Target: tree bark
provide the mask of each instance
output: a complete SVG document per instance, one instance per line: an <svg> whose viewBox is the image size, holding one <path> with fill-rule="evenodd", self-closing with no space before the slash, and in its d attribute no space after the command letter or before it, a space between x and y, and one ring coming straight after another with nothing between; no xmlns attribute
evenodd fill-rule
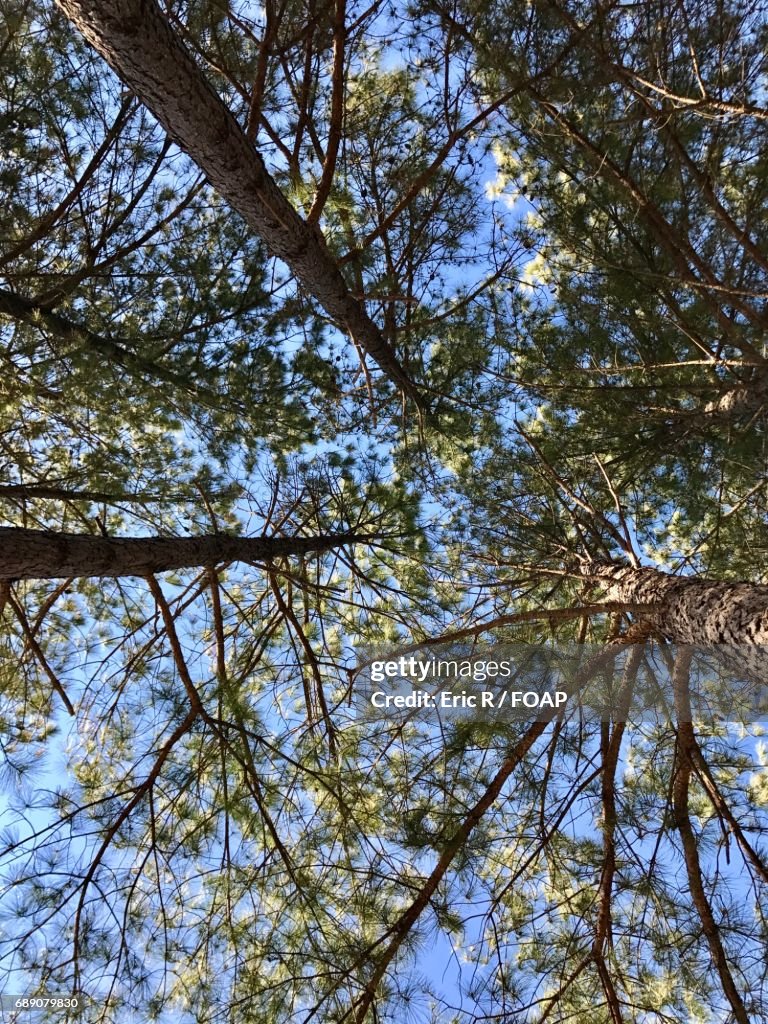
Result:
<svg viewBox="0 0 768 1024"><path fill-rule="evenodd" d="M759 415L768 400L768 375L764 372L756 372L750 381L728 389L718 398L706 404L703 410L702 420L711 422L713 420L728 422L750 420Z"/></svg>
<svg viewBox="0 0 768 1024"><path fill-rule="evenodd" d="M265 242L271 253L285 262L297 278L335 321L344 327L396 385L419 406L425 403L379 328L350 293L320 231L308 225L287 200L269 174L262 159L153 0L56 0L57 5L131 90L135 92L175 141L190 155L219 192Z"/></svg>
<svg viewBox="0 0 768 1024"><path fill-rule="evenodd" d="M143 576L154 573L226 562L263 562L275 558L323 551L355 543L375 540L377 535L358 535L351 533L309 537L243 537L223 535L173 537L117 538L0 527L0 580Z"/></svg>
<svg viewBox="0 0 768 1024"><path fill-rule="evenodd" d="M606 587L608 601L652 606L643 615L672 643L704 645L721 644L737 646L768 645L768 586L743 582L723 582L691 577L675 577L650 568L635 568L606 563L594 562L583 567L583 574Z"/></svg>

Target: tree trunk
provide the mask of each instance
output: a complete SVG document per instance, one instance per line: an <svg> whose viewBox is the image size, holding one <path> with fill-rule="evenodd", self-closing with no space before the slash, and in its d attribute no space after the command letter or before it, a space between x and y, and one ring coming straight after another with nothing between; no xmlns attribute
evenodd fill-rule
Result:
<svg viewBox="0 0 768 1024"><path fill-rule="evenodd" d="M0 527L0 580L141 576L153 573L234 561L263 562L275 558L323 551L349 544L374 540L374 535L343 534L309 537L261 537L253 538L218 535L187 537L116 538Z"/></svg>
<svg viewBox="0 0 768 1024"><path fill-rule="evenodd" d="M729 422L750 420L759 415L768 398L768 377L761 367L761 372L756 372L750 381L728 389L717 399L706 404L703 411L705 419L709 421L714 420Z"/></svg>
<svg viewBox="0 0 768 1024"><path fill-rule="evenodd" d="M133 92L137 94L171 136L191 156L219 192L265 242L271 253L285 262L300 281L334 320L344 327L396 385L417 404L423 404L418 391L381 332L356 299L352 297L320 231L308 225L287 200L269 174L264 163L229 110L194 61L153 0L56 0L58 6Z"/></svg>
<svg viewBox="0 0 768 1024"><path fill-rule="evenodd" d="M738 646L768 645L768 586L743 582L722 582L690 577L674 577L651 568L636 568L595 562L583 567L584 575L606 586L608 600L630 604L649 605L649 611L643 615L672 643L704 645L723 644Z"/></svg>

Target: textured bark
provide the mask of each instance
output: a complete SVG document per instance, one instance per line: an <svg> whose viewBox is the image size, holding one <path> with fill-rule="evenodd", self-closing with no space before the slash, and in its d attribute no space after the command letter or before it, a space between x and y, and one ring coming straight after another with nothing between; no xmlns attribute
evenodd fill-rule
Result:
<svg viewBox="0 0 768 1024"><path fill-rule="evenodd" d="M755 374L750 382L732 388L726 391L717 399L706 404L703 410L703 418L706 422L714 420L729 422L734 422L751 419L759 414L768 400L768 376L763 372Z"/></svg>
<svg viewBox="0 0 768 1024"><path fill-rule="evenodd" d="M218 535L183 537L116 538L0 527L0 580L136 576L184 568L212 565L223 562L263 562L273 558L323 551L349 544L374 540L372 535L343 534L311 537L269 537L253 538Z"/></svg>
<svg viewBox="0 0 768 1024"><path fill-rule="evenodd" d="M171 136L193 159L219 192L265 242L271 253L284 261L300 281L335 321L344 327L396 385L419 405L420 395L377 325L370 319L360 302L353 298L319 230L309 226L293 208L269 174L262 159L153 0L56 0L58 6L133 92L137 94Z"/></svg>
<svg viewBox="0 0 768 1024"><path fill-rule="evenodd" d="M606 586L608 600L630 604L650 606L644 616L669 640L674 643L703 645L722 644L737 646L746 645L768 645L768 586L741 582L722 582L692 577L674 577L650 568L636 568L593 562L584 567L583 574Z"/></svg>

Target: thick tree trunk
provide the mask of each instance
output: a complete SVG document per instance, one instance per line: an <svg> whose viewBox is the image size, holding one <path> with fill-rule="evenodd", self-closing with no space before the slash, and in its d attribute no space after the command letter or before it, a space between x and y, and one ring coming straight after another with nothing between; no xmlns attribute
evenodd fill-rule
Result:
<svg viewBox="0 0 768 1024"><path fill-rule="evenodd" d="M768 586L741 582L721 582L691 577L674 577L650 568L634 568L604 563L591 563L583 568L583 574L606 586L609 601L651 606L644 615L670 642L705 646L715 644L740 645L768 645Z"/></svg>
<svg viewBox="0 0 768 1024"><path fill-rule="evenodd" d="M343 325L393 382L419 405L420 395L376 324L370 319L360 302L353 298L319 230L309 226L289 203L269 174L263 162L230 111L212 87L153 0L56 0L58 6L133 92L137 94L171 136L192 157L218 191L264 241L272 254L285 261L300 282L338 324Z"/></svg>
<svg viewBox="0 0 768 1024"><path fill-rule="evenodd" d="M251 538L220 535L181 537L116 538L0 527L0 580L136 576L144 576L151 573L237 561L262 562L273 558L323 551L349 544L374 540L372 535L341 534L328 536Z"/></svg>
<svg viewBox="0 0 768 1024"><path fill-rule="evenodd" d="M759 415L768 400L768 375L764 372L756 373L749 382L733 387L726 391L717 399L705 404L703 420L710 422L713 420L729 422L748 421Z"/></svg>

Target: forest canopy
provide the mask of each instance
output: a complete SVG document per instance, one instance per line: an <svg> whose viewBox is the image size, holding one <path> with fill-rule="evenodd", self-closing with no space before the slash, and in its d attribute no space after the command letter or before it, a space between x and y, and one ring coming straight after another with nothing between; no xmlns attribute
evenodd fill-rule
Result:
<svg viewBox="0 0 768 1024"><path fill-rule="evenodd" d="M320 1024L432 1021L441 1024L700 1024L768 1022L768 750L764 738L768 587L766 424L768 420L768 10L736 0L579 3L574 0L371 0L5 0L0 15L0 964L5 1011L36 997L77 998L77 1008L51 1005L39 1019ZM568 702L538 716L359 715L360 684L371 658L437 649L441 643L486 660L504 643L533 656L578 652ZM747 678L756 702L751 715L708 712L692 691L700 653L711 667ZM665 715L634 714L633 695L654 683L652 665L665 674ZM594 675L611 691L610 712L591 716L575 697Z"/></svg>

